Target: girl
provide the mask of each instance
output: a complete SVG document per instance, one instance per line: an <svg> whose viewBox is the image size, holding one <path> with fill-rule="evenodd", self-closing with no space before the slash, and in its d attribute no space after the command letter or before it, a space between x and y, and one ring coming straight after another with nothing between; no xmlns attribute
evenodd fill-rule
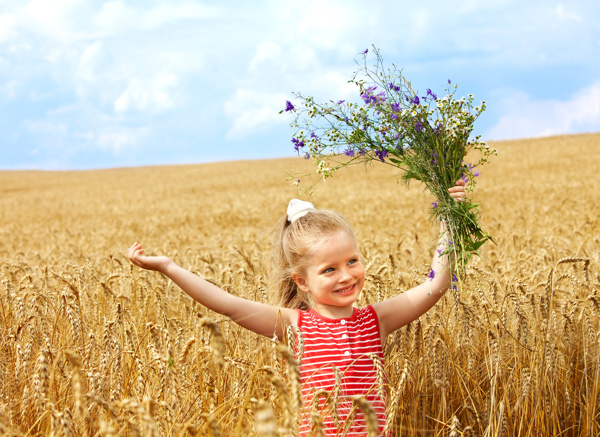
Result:
<svg viewBox="0 0 600 437"><path fill-rule="evenodd" d="M341 428L348 428L347 436L366 436L366 418L360 411L345 424L353 409L352 399L359 395L368 401L376 414L380 433L385 423L385 402L378 378L378 365L383 363L383 345L388 335L421 316L438 301L451 284L447 255L441 256L447 245L443 223L438 248L434 255L429 277L421 284L391 299L360 309L353 307L364 285L365 273L351 227L341 214L330 211L316 210L311 203L294 199L290 202L275 249L276 263L279 269L278 288L281 306L273 306L236 297L177 265L165 256L152 257L144 256L142 246L134 242L128 253L131 262L140 267L165 274L190 296L206 307L229 318L238 324L259 334L270 337L275 333L280 340L284 338L286 325L297 325L302 335L303 346L298 349L304 406L310 408L316 403L321 412L326 408L322 390L330 394L336 390L337 412L330 412L324 419L323 425L327 436L342 435ZM463 181L459 180L448 192L458 201L464 201L466 194ZM310 431L310 414L305 412L300 423L300 436L307 436Z"/></svg>

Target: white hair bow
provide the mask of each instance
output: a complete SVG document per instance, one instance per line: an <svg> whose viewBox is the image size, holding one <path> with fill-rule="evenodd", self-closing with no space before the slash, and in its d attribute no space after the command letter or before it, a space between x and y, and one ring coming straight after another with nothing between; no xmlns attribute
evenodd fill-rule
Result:
<svg viewBox="0 0 600 437"><path fill-rule="evenodd" d="M288 220L292 223L301 217L307 214L308 212L316 210L313 204L309 202L304 201L297 199L292 199L289 203L287 210L287 214Z"/></svg>

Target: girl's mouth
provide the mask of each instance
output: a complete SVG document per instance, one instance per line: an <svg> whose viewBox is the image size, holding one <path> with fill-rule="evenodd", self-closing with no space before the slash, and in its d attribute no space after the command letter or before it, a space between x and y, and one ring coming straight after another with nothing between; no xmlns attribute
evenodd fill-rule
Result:
<svg viewBox="0 0 600 437"><path fill-rule="evenodd" d="M350 294L354 291L356 284L354 284L350 286L342 289L335 290L335 293L344 294Z"/></svg>

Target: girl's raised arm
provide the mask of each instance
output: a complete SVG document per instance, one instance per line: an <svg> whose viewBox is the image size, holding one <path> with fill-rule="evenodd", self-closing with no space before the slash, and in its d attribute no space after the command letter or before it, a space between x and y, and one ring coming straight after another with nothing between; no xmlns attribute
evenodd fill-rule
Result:
<svg viewBox="0 0 600 437"><path fill-rule="evenodd" d="M451 283L451 273L448 266L448 255L441 255L447 248L448 242L445 223L441 223L440 239L432 261L430 276L421 284L395 297L372 305L379 319L382 342L386 339L387 335L415 320L434 306L447 290ZM456 182L456 186L449 189L450 195L458 201L463 201L466 195L464 181L460 180Z"/></svg>
<svg viewBox="0 0 600 437"><path fill-rule="evenodd" d="M287 308L282 308L241 298L230 294L211 283L172 262L168 257L164 256L151 257L143 255L143 248L139 243L135 243L129 248L128 255L132 263L144 269L159 271L168 277L190 296L204 306L218 313L226 316L241 326L259 334L270 337L275 333L280 340L285 336L284 325L297 324L297 311Z"/></svg>

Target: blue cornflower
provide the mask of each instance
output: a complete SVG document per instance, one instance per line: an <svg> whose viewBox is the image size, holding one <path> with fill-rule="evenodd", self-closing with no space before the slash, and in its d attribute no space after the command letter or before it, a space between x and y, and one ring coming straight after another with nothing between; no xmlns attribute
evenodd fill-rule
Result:
<svg viewBox="0 0 600 437"><path fill-rule="evenodd" d="M412 98L411 103L416 104L414 105L419 105L420 103L419 97L415 95L413 99Z"/></svg>
<svg viewBox="0 0 600 437"><path fill-rule="evenodd" d="M435 278L435 272L431 267L430 269L430 273L429 271L428 277L431 281L432 280Z"/></svg>
<svg viewBox="0 0 600 437"><path fill-rule="evenodd" d="M384 158L388 156L388 154L386 150L377 150L376 149L375 154L378 158L379 159L383 162L385 162L385 160Z"/></svg>
<svg viewBox="0 0 600 437"><path fill-rule="evenodd" d="M348 148L349 149L344 150L344 155L351 157L354 157L355 156L354 151Z"/></svg>
<svg viewBox="0 0 600 437"><path fill-rule="evenodd" d="M286 100L286 105L285 109L286 113L288 111L293 111L295 109L293 104L288 100L287 102Z"/></svg>

